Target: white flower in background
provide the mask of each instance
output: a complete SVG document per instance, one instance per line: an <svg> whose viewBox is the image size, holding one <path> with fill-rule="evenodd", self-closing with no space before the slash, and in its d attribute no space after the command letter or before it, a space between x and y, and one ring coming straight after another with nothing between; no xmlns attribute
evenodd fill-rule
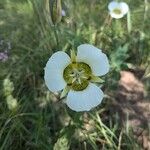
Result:
<svg viewBox="0 0 150 150"><path fill-rule="evenodd" d="M70 109L74 110L75 111L88 111L93 108L100 104L102 100L104 95L102 91L99 87L94 84L94 82L100 82L103 80L98 77L106 74L109 70L109 64L107 56L99 49L91 45L87 44L81 44L77 49L77 57L73 51L71 51L71 59L65 52L61 51L59 51L53 54L48 61L45 68L45 74L44 78L47 86L50 91L55 92L63 90L61 96L64 97L68 92L66 103Z"/></svg>
<svg viewBox="0 0 150 150"><path fill-rule="evenodd" d="M121 18L128 13L129 9L128 5L124 2L117 2L113 1L111 2L110 2L108 6L109 12L112 18L116 18L117 19Z"/></svg>

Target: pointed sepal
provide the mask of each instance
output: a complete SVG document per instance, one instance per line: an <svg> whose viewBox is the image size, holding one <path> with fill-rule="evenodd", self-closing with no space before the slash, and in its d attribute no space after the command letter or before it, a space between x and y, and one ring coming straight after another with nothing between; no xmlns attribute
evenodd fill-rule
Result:
<svg viewBox="0 0 150 150"><path fill-rule="evenodd" d="M97 76L92 75L91 78L91 82L100 83L104 83L104 80Z"/></svg>
<svg viewBox="0 0 150 150"><path fill-rule="evenodd" d="M70 89L69 85L68 87L67 85L63 90L60 96L60 99L64 98L68 93Z"/></svg>

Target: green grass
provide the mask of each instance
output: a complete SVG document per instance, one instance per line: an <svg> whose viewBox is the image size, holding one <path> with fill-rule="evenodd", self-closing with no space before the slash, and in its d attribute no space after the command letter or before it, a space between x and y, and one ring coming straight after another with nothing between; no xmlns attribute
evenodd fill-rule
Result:
<svg viewBox="0 0 150 150"><path fill-rule="evenodd" d="M135 141L131 132L127 133L125 130L118 122L115 115L106 117L110 118L106 121L104 113L108 111L111 106L111 102L114 98L108 98L104 99L102 105L87 113L76 113L68 109L66 105L55 95L49 92L44 82L43 75L44 77L43 69L47 61L51 54L58 50L63 50L69 53L71 48L76 50L77 46L83 43L90 43L100 48L108 55L111 66L111 70L109 74L103 78L105 81L105 92L110 94L115 95L116 88L119 78L119 72L124 69L130 69L130 67L138 67L146 70L150 60L150 9L150 4L140 0L133 1L126 0L130 8L131 17L127 24L127 16L119 20L111 19L108 15L107 7L109 0L75 0L71 1L67 0L63 0L63 8L66 9L67 16L62 18L62 21L55 27L50 25L49 20L49 16L45 12L45 5L39 0L0 0L0 36L6 41L10 41L12 48L9 53L9 58L7 62L0 62L0 150L49 150L53 149L58 150L76 149L91 150L96 150L100 149L109 150L126 149L124 150L141 149L140 145ZM130 24L131 32L128 32L128 25ZM146 89L150 89L147 83ZM148 82L148 78L146 78L146 83Z"/></svg>

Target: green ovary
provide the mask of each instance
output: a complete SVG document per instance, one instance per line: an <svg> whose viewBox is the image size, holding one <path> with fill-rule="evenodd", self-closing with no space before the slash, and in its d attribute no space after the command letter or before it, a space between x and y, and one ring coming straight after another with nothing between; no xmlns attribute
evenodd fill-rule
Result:
<svg viewBox="0 0 150 150"><path fill-rule="evenodd" d="M67 85L71 87L74 91L81 91L83 90L89 85L89 81L91 77L92 73L92 71L89 65L85 63L81 62L77 62L79 63L72 63L67 66L64 70L63 75L64 79L67 83Z"/></svg>

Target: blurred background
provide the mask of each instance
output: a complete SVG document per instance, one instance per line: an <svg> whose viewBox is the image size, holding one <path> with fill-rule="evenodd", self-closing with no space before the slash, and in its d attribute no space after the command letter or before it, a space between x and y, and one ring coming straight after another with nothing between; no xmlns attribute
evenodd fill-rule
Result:
<svg viewBox="0 0 150 150"><path fill-rule="evenodd" d="M0 0L0 150L95 150L150 150L150 54L150 2L147 0L125 0L131 10L129 14L118 20L111 18L108 11L109 0L63 0L62 5L58 4L58 9L56 9L57 3L47 0ZM105 96L101 105L89 112L78 113L74 112L67 107L59 97L60 93L51 93L47 88L44 81L44 68L50 56L56 51L61 50L69 53L71 48L76 50L77 46L84 43L89 43L103 50L107 55L109 59L111 67L110 72L102 78L106 81L102 86Z"/></svg>

